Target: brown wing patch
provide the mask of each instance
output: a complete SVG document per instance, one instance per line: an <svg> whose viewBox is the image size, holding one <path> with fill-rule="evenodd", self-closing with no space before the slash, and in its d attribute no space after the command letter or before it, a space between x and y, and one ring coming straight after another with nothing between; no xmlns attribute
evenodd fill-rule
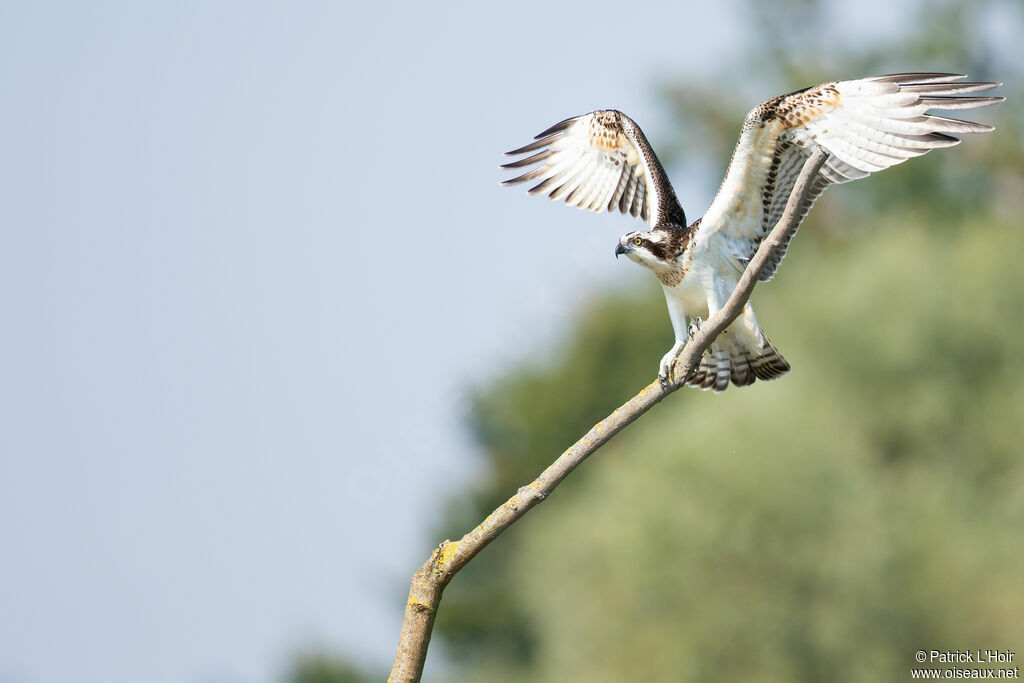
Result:
<svg viewBox="0 0 1024 683"><path fill-rule="evenodd" d="M601 111L592 116L588 132L588 140L591 146L611 150L617 149L626 142L622 134L622 128L615 111Z"/></svg>
<svg viewBox="0 0 1024 683"><path fill-rule="evenodd" d="M763 121L778 120L787 128L796 128L816 119L841 106L841 97L836 83L832 82L777 97L765 102L755 110L756 119Z"/></svg>

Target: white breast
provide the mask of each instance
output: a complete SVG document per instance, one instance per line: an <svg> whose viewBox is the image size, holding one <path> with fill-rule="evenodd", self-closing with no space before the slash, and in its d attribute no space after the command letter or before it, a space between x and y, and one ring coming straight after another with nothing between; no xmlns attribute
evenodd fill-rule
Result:
<svg viewBox="0 0 1024 683"><path fill-rule="evenodd" d="M687 315L692 317L697 316L707 319L708 313L707 300L700 267L692 267L686 274L681 282L673 287L664 286L666 297L679 303Z"/></svg>

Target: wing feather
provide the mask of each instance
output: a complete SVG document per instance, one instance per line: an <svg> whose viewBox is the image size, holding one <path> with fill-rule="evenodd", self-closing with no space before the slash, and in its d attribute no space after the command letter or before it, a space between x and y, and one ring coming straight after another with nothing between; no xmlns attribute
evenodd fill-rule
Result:
<svg viewBox="0 0 1024 683"><path fill-rule="evenodd" d="M827 83L767 100L747 115L724 181L706 215L702 218L696 240L717 240L718 250L746 263L781 216L805 160L820 146L829 154L797 215L802 220L817 197L831 184L855 180L890 167L934 149L953 146L961 141L951 134L990 132L993 126L930 114L931 110L957 110L982 108L1005 100L1001 97L965 97L961 96L998 87L1000 83L962 81L965 75L937 73L902 73L858 80ZM760 278L766 281L773 276L785 252L788 242L777 253Z"/></svg>
<svg viewBox="0 0 1024 683"><path fill-rule="evenodd" d="M968 77L964 74L942 73L936 72L932 73L914 72L907 72L882 75L863 79L858 82L875 83L911 83L922 84L926 83L958 81Z"/></svg>
<svg viewBox="0 0 1024 683"><path fill-rule="evenodd" d="M620 212L629 214L635 217L638 215L634 207L634 202L639 184L639 180L631 173L627 170L623 172L626 177L626 187L624 188L623 195L620 199L619 204L619 208Z"/></svg>
<svg viewBox="0 0 1024 683"><path fill-rule="evenodd" d="M552 153L550 149L545 149L545 150L524 158L504 165L504 168L511 169L516 169L532 165L540 162L550 157Z"/></svg>
<svg viewBox="0 0 1024 683"><path fill-rule="evenodd" d="M917 93L921 94L928 93L935 95L957 95L988 90L1001 86L1002 82L958 82L956 83L926 84L922 83L900 85L901 91Z"/></svg>
<svg viewBox="0 0 1024 683"><path fill-rule="evenodd" d="M611 212L617 208L621 207L622 200L625 196L625 189L629 179L629 174L625 173L623 169L619 170L616 187L609 197L607 206L605 207L607 211ZM622 212L625 213L624 209Z"/></svg>
<svg viewBox="0 0 1024 683"><path fill-rule="evenodd" d="M685 226L685 217L663 168L639 127L626 115L614 110L603 110L562 121L538 135L534 142L507 153L508 156L531 155L503 165L504 170L521 170L536 164L540 165L502 183L508 185L534 181L541 181L528 190L529 194L548 192L551 199L595 212L617 210L639 217L653 225L669 223Z"/></svg>

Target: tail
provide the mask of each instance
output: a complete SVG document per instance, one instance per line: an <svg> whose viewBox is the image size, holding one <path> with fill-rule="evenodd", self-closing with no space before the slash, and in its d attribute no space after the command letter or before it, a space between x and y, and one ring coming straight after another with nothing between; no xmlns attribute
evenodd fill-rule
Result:
<svg viewBox="0 0 1024 683"><path fill-rule="evenodd" d="M723 340L721 336L703 355L699 364L687 377L686 384L703 390L712 390L716 393L725 392L730 382L739 387L751 385L758 379L768 381L782 376L790 372L791 366L763 334L759 334L758 344L744 345L735 337Z"/></svg>

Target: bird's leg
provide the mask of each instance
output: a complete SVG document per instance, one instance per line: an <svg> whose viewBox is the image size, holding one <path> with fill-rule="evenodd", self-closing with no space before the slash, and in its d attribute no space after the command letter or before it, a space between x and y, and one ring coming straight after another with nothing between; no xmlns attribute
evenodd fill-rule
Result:
<svg viewBox="0 0 1024 683"><path fill-rule="evenodd" d="M658 377L660 385L664 387L671 383L674 368L677 360L688 340L684 339L677 339L672 348L661 359Z"/></svg>
<svg viewBox="0 0 1024 683"><path fill-rule="evenodd" d="M663 388L672 382L672 376L675 364L685 345L689 340L686 323L686 313L679 301L666 288L665 292L670 318L675 336L675 343L667 353L662 358L659 366L658 379Z"/></svg>
<svg viewBox="0 0 1024 683"><path fill-rule="evenodd" d="M695 317L691 319L686 328L686 334L684 338L677 340L672 348L662 357L659 374L659 381L662 386L665 386L672 381L677 360L686 344L693 340L699 331L703 321L701 317ZM709 347L704 353L714 353L713 345Z"/></svg>

